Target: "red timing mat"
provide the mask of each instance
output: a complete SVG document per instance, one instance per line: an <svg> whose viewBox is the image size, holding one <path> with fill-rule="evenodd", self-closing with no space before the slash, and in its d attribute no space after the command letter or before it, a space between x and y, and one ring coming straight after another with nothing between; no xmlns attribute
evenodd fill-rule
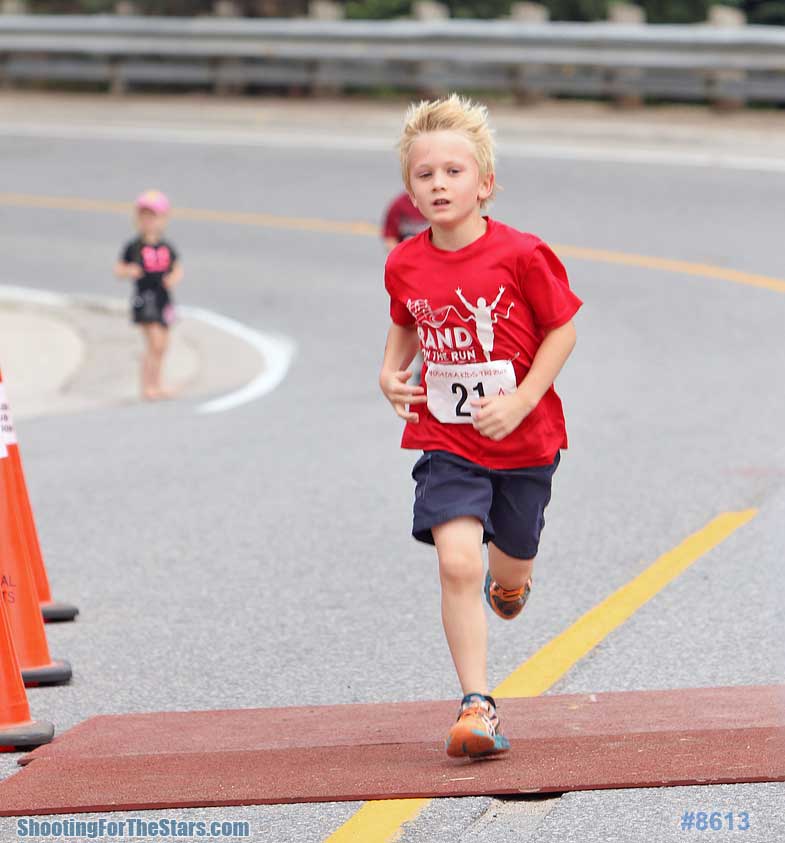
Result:
<svg viewBox="0 0 785 843"><path fill-rule="evenodd" d="M94 717L22 758L25 770L0 783L0 816L277 803L444 796L495 795L609 788L785 780L785 686L734 687L544 696L500 701L500 715L513 749L509 755L478 762L450 760L443 751L443 737L457 713L457 702L390 703L292 708L138 714Z"/></svg>

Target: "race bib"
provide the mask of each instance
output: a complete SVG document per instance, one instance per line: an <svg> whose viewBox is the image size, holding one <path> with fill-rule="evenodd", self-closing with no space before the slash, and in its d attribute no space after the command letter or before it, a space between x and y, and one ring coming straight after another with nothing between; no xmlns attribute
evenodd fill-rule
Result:
<svg viewBox="0 0 785 843"><path fill-rule="evenodd" d="M440 422L458 424L470 424L472 420L472 408L470 402L479 398L513 393L518 387L512 362L499 360L486 363L455 365L428 363L425 379L427 387L427 404L429 412Z"/></svg>

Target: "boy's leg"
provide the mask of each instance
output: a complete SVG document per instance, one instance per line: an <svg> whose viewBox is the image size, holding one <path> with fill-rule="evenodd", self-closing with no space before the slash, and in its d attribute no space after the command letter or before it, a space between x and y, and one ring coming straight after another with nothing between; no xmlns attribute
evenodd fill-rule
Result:
<svg viewBox="0 0 785 843"><path fill-rule="evenodd" d="M480 593L483 571L482 545L483 525L476 517L463 516L431 528L439 558L439 568L442 587L442 616L445 632L464 695L457 719L449 731L444 748L450 757L480 757L505 752L510 748L509 742L499 731L499 719L493 699L487 695L486 659L487 655L487 627Z"/></svg>
<svg viewBox="0 0 785 843"><path fill-rule="evenodd" d="M517 589L525 585L532 575L534 558L522 559L508 555L490 541L488 545L489 571L493 580L505 590L512 590Z"/></svg>
<svg viewBox="0 0 785 843"><path fill-rule="evenodd" d="M464 694L472 693L487 694L487 625L482 603L483 560L482 553L483 524L475 517L460 517L431 528L439 559L439 569L442 591L442 620L449 647Z"/></svg>
<svg viewBox="0 0 785 843"><path fill-rule="evenodd" d="M557 451L552 464L530 468L494 471L494 496L490 514L495 534L489 546L489 569L484 588L486 599L495 614L507 620L515 618L523 609L529 596L534 559L537 554L541 533L545 523L544 512L550 500L552 478L561 458Z"/></svg>
<svg viewBox="0 0 785 843"><path fill-rule="evenodd" d="M503 619L510 620L518 616L525 606L531 590L532 580L533 558L527 559L513 557L503 552L495 545L489 544L489 567L484 586L485 598L493 612Z"/></svg>

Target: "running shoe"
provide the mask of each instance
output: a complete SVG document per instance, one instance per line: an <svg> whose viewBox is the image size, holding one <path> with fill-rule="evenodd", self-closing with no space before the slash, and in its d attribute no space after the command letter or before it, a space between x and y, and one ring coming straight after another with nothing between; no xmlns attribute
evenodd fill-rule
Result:
<svg viewBox="0 0 785 843"><path fill-rule="evenodd" d="M463 757L478 758L502 753L510 749L509 741L500 732L500 723L493 697L472 693L463 697L456 723L451 728L446 741L446 753L452 757Z"/></svg>
<svg viewBox="0 0 785 843"><path fill-rule="evenodd" d="M504 620L510 620L516 617L523 609L530 594L532 583L531 577L522 587L515 589L505 589L492 580L489 570L486 575L484 590L486 600L495 614Z"/></svg>

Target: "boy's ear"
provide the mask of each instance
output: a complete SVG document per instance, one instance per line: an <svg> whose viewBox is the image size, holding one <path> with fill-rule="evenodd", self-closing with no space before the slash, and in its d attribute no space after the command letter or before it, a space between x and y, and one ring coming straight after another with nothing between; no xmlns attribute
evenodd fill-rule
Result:
<svg viewBox="0 0 785 843"><path fill-rule="evenodd" d="M495 182L495 173L491 173L481 181L478 192L478 198L481 202L487 200L492 193Z"/></svg>

